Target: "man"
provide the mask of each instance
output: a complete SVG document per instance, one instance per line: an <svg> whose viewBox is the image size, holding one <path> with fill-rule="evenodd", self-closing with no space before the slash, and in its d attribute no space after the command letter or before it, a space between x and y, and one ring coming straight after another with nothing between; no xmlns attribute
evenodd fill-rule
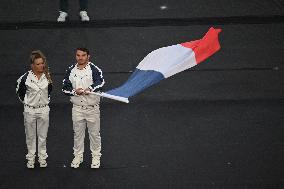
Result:
<svg viewBox="0 0 284 189"><path fill-rule="evenodd" d="M89 135L90 143L90 148L92 155L92 161L91 168L100 168L101 147L100 126L100 111L99 107L100 97L93 94L88 94L91 92L95 92L101 89L105 82L103 78L102 72L99 68L89 61L90 56L89 54L89 50L85 48L76 48L76 57L77 63L69 67L66 71L65 77L63 81L63 85L62 89L63 93L71 97L71 101L73 104L72 112L72 116L74 135L74 144L73 148L74 152L74 158L70 166L77 169L83 161L84 145L85 130L87 125Z"/></svg>
<svg viewBox="0 0 284 189"><path fill-rule="evenodd" d="M41 167L47 167L47 163L46 160L48 156L46 146L46 140L48 131L49 123L49 113L50 109L48 105L50 101L50 95L52 88L52 82L44 54L41 51L37 50L31 53L30 60L31 66L31 70L22 75L17 81L16 93L19 99L24 105L24 122L26 137L26 143L28 151L26 158L28 160L27 165L28 168L34 168L35 161L36 145L36 139L38 139L38 161Z"/></svg>
<svg viewBox="0 0 284 189"><path fill-rule="evenodd" d="M65 22L68 16L67 9L68 11L68 0L60 0L60 9L59 13L60 13L58 18L57 19L58 22ZM80 8L79 17L80 15L81 21L85 22L88 22L90 19L87 13L87 8L88 0L79 0Z"/></svg>

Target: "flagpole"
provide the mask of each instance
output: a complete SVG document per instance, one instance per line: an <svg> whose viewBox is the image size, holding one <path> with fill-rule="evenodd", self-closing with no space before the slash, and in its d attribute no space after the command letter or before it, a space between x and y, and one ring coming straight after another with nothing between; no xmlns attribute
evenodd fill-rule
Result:
<svg viewBox="0 0 284 189"><path fill-rule="evenodd" d="M128 98L122 97L117 96L108 94L103 92L89 92L89 94L91 94L107 98L118 101L126 103L130 103L129 102Z"/></svg>

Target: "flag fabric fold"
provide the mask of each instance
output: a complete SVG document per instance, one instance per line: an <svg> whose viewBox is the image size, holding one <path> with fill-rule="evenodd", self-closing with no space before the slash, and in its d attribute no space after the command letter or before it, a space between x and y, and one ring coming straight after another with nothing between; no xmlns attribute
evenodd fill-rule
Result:
<svg viewBox="0 0 284 189"><path fill-rule="evenodd" d="M202 39L192 41L170 46L160 48L149 53L138 65L134 71L125 83L119 87L100 94L102 96L116 100L128 103L129 102L128 98L137 94L147 88L155 84L164 79L183 71L192 67L198 64L206 59L215 53L221 48L219 42L218 35L222 30L211 27Z"/></svg>

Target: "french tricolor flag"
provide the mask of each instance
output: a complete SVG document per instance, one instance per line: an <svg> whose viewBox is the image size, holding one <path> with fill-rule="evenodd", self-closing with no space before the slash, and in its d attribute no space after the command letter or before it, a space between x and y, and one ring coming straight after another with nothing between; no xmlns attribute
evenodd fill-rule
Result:
<svg viewBox="0 0 284 189"><path fill-rule="evenodd" d="M129 102L128 98L137 94L147 88L159 82L164 79L183 71L192 67L198 64L206 59L212 55L220 49L220 43L219 45L218 35L221 31L221 29L215 29L211 27L202 39L183 43L175 45L164 47L158 49L153 51L149 54L141 61L132 74L124 84L117 88L101 93L101 96L124 102L128 103Z"/></svg>

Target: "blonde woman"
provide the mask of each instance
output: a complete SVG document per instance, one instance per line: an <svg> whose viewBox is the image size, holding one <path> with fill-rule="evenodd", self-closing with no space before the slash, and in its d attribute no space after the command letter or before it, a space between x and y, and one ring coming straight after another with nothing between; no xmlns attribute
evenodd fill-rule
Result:
<svg viewBox="0 0 284 189"><path fill-rule="evenodd" d="M28 168L34 168L35 161L36 147L36 140L38 140L38 146L37 150L38 156L38 160L40 167L47 167L47 163L46 160L48 156L46 148L46 141L49 124L49 110L50 95L52 88L52 82L45 56L40 50L32 51L30 56L30 60L31 70L30 70L20 77L17 81L16 93L19 99L24 105L24 123L25 129L27 150L28 152L26 156Z"/></svg>

